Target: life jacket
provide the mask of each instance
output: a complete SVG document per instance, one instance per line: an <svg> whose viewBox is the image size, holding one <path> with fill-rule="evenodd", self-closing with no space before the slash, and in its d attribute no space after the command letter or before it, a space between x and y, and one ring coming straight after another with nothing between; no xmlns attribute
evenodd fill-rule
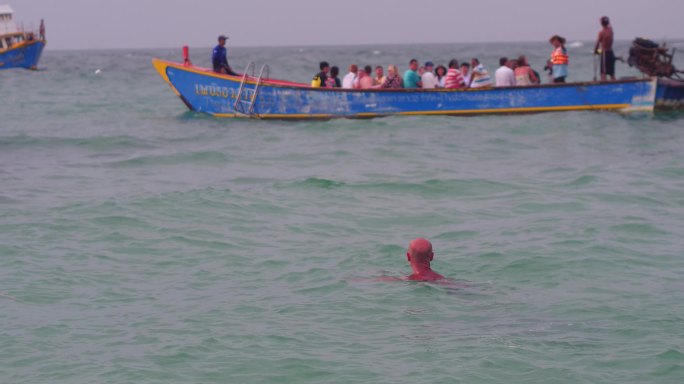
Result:
<svg viewBox="0 0 684 384"><path fill-rule="evenodd" d="M551 61L553 65L567 65L569 62L569 60L566 49L562 47L559 47L555 49L551 55Z"/></svg>
<svg viewBox="0 0 684 384"><path fill-rule="evenodd" d="M321 86L321 80L319 76L317 75L315 75L312 80L311 83L311 87L316 88L320 88Z"/></svg>

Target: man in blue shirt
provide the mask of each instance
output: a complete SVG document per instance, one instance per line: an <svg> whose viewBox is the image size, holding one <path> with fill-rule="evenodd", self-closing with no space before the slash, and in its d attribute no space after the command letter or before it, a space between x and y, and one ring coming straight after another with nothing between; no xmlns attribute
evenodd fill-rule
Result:
<svg viewBox="0 0 684 384"><path fill-rule="evenodd" d="M220 73L224 73L237 76L237 73L233 72L227 61L227 50L225 47L227 37L221 34L218 38L218 44L213 50L212 59L213 67L214 71Z"/></svg>
<svg viewBox="0 0 684 384"><path fill-rule="evenodd" d="M405 73L403 78L404 88L422 88L421 76L417 73L418 67L418 62L416 59L412 59L409 65L409 69Z"/></svg>

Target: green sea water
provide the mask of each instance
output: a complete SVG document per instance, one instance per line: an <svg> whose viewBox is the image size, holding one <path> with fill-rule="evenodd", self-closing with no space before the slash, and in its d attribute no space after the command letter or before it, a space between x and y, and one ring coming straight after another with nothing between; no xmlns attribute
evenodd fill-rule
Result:
<svg viewBox="0 0 684 384"><path fill-rule="evenodd" d="M684 383L684 120L682 114L630 115L602 112L577 112L520 116L414 117L306 122L271 122L217 119L189 112L149 65L152 57L179 60L180 49L124 51L45 51L40 72L1 71L0 81L0 383ZM547 43L521 44L354 47L231 48L231 63L239 69L251 60L271 65L273 76L307 82L323 58L345 69L349 64L398 64L402 70L411 57L442 63L478 55L493 73L499 55L527 54L538 70L550 51ZM404 252L410 240L423 235L434 242L436 271L468 286L458 289L423 283L363 281L367 278L409 274ZM571 49L571 80L590 80L593 70L589 44ZM191 48L193 62L207 66L209 49ZM623 77L636 74L624 65L617 68Z"/></svg>

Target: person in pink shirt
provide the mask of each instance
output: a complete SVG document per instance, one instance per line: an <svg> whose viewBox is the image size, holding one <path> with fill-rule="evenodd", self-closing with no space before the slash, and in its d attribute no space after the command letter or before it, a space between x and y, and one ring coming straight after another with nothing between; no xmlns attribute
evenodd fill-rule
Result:
<svg viewBox="0 0 684 384"><path fill-rule="evenodd" d="M525 56L520 56L517 61L519 65L514 69L515 79L515 85L520 86L527 86L540 83L539 79L535 73L531 68Z"/></svg>
<svg viewBox="0 0 684 384"><path fill-rule="evenodd" d="M449 68L445 77L444 88L462 88L466 86L464 81L463 76L460 70L458 61L456 59L452 59L449 63Z"/></svg>

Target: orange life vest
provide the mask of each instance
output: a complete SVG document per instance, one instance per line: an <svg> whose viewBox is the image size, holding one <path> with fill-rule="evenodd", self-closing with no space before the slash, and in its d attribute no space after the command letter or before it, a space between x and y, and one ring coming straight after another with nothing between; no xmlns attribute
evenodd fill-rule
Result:
<svg viewBox="0 0 684 384"><path fill-rule="evenodd" d="M557 65L566 65L569 63L569 59L567 54L567 50L562 47L557 47L553 52L551 56L551 60L552 64Z"/></svg>

